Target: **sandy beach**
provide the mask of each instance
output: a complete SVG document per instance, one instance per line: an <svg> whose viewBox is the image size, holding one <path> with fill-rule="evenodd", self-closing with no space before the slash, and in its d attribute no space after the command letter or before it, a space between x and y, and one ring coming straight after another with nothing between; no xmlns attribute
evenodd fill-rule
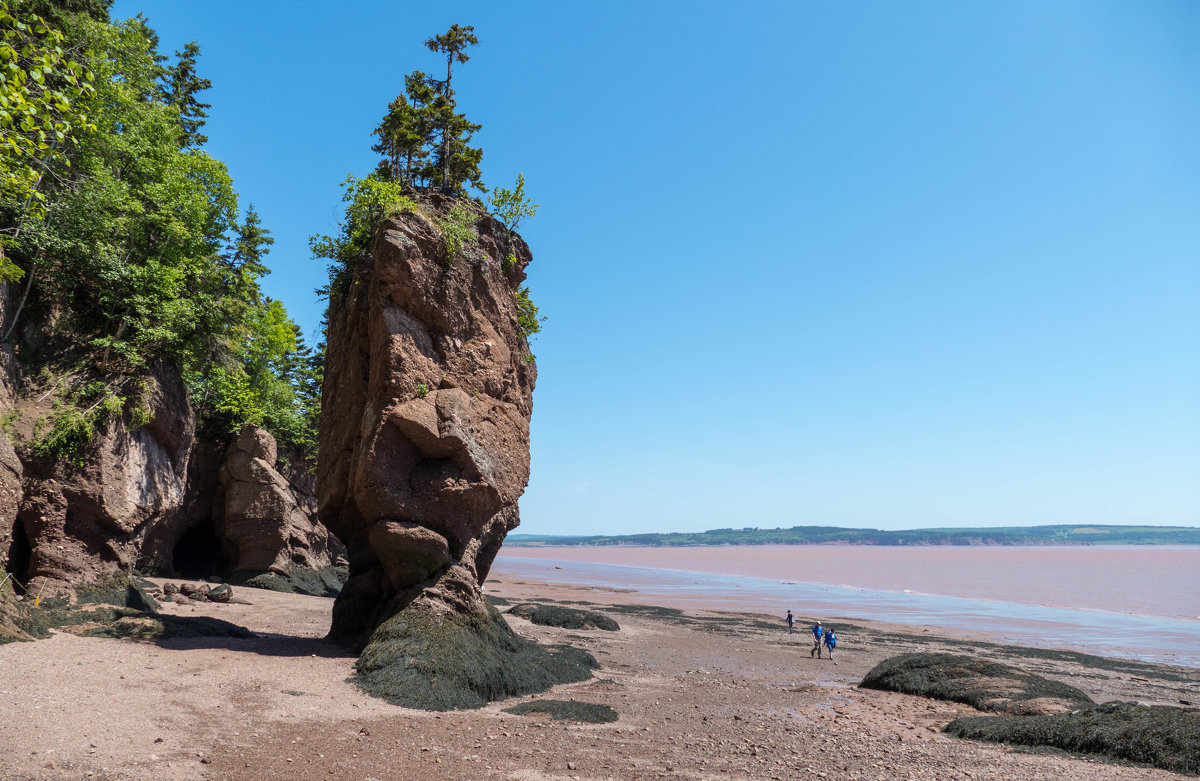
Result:
<svg viewBox="0 0 1200 781"><path fill-rule="evenodd" d="M1171 705L1200 698L1200 670L1041 652L1033 654L984 640L938 637L933 632L798 613L797 634L788 635L781 616L693 610L659 611L626 592L602 592L526 578L488 581L487 595L511 601L584 602L621 623L617 632L547 628L508 616L517 632L545 643L567 643L590 650L602 664L593 680L471 711L429 713L395 707L361 693L350 681L355 657L320 639L328 627L331 600L238 588L236 604L168 604L163 611L182 616L212 616L250 628L258 637L146 642L79 637L62 631L46 640L0 646L0 779L305 779L633 779L789 779L1163 779L1180 777L1164 771L956 740L939 730L970 707L855 688L866 671L885 658L917 649L977 653L1080 687L1098 701L1118 699ZM544 698L606 704L619 714L612 724L578 724L503 712L519 702ZM837 629L841 640L835 660L810 658L805 623L816 616Z"/></svg>

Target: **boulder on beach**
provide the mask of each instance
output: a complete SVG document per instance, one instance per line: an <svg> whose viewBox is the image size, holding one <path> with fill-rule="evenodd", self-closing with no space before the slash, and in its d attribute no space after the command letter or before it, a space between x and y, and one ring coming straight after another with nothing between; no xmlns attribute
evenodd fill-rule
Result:
<svg viewBox="0 0 1200 781"><path fill-rule="evenodd" d="M555 605L528 603L521 603L510 608L507 613L526 619L535 624L571 629L598 629L610 631L619 631L619 625L615 620L600 613Z"/></svg>
<svg viewBox="0 0 1200 781"><path fill-rule="evenodd" d="M1094 703L1089 696L1077 688L983 658L941 653L911 653L887 659L868 672L859 685L864 688L898 692L967 704L980 710L1016 714L1052 714L1068 712Z"/></svg>

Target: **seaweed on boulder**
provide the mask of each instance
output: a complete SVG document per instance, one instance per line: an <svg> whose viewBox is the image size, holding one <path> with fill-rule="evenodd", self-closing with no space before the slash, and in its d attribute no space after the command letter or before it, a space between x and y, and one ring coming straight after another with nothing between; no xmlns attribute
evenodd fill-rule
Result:
<svg viewBox="0 0 1200 781"><path fill-rule="evenodd" d="M913 653L886 659L869 672L859 685L864 688L892 691L967 704L980 710L1021 714L1047 714L1064 712L1095 703L1085 693L1069 685L1041 677L1004 664L974 657L939 653Z"/></svg>
<svg viewBox="0 0 1200 781"><path fill-rule="evenodd" d="M615 722L618 717L617 712L607 705L559 700L540 700L525 702L502 711L517 715L527 715L533 713L546 713L554 720L566 720L589 723L606 723Z"/></svg>
<svg viewBox="0 0 1200 781"><path fill-rule="evenodd" d="M135 579L123 573L119 573L106 581L76 588L76 599L81 603L103 604L129 608L145 612L156 612L160 606L157 601L150 596L147 589L156 587L150 581Z"/></svg>
<svg viewBox="0 0 1200 781"><path fill-rule="evenodd" d="M619 631L619 624L613 619L596 612L558 606L530 603L522 603L509 608L508 613L528 620L537 625L551 626L569 629L599 629L609 631Z"/></svg>
<svg viewBox="0 0 1200 781"><path fill-rule="evenodd" d="M1084 708L1073 713L1039 716L979 716L960 718L947 725L945 732L956 737L1027 746L1046 746L1076 753L1091 754L1151 765L1174 772L1200 775L1200 711L1166 706L1148 706L1124 702L1114 702Z"/></svg>
<svg viewBox="0 0 1200 781"><path fill-rule="evenodd" d="M599 663L587 652L567 646L543 647L514 633L496 610L489 606L486 614L451 614L435 616L420 610L404 609L379 625L356 663L356 684L366 692L400 706L439 711L482 707L491 701L544 691L557 684L587 680Z"/></svg>
<svg viewBox="0 0 1200 781"><path fill-rule="evenodd" d="M285 575L274 572L257 573L247 572L235 573L230 578L231 584L281 592L323 597L337 597L348 578L348 568L344 566L330 566L317 569L294 567Z"/></svg>

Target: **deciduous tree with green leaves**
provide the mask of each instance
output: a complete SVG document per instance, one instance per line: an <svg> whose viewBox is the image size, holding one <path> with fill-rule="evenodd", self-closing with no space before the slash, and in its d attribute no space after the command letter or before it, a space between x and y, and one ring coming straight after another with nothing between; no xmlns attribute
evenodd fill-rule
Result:
<svg viewBox="0 0 1200 781"><path fill-rule="evenodd" d="M27 327L14 331L20 311L6 324L21 361L35 360L72 378L61 398L60 412L43 429L47 456L64 447L75 448L115 414L125 414L131 426L145 423L130 397L145 375L166 364L180 369L204 429L228 433L251 421L267 427L284 443L315 443L315 421L310 414L311 382L295 379L296 366L308 361L297 329L281 303L263 297L259 286L272 238L252 206L238 224L236 196L226 166L199 148L206 106L196 96L210 84L197 73L198 44L185 47L172 67L157 53L157 36L144 18L109 23L101 0L48 3L63 32L25 22L9 0L0 0L3 42L16 53L5 60L7 48L0 48L0 74L38 62L38 76L0 80L5 107L42 106L41 125L17 120L0 139L4 175L21 165L41 164L47 173L34 181L41 208L30 208L31 190L0 184L0 227L21 225L8 236L9 259L27 274ZM71 123L59 145L40 150L38 132L61 120ZM16 156L27 139L43 157ZM34 349L22 336L36 331L45 347ZM74 93L55 96L72 77ZM91 132L81 133L81 116Z"/></svg>
<svg viewBox="0 0 1200 781"><path fill-rule="evenodd" d="M94 91L91 72L69 55L64 34L53 28L40 16L31 13L19 4L11 6L6 0L0 0L0 198L15 204L11 224L0 227L0 246L0 281L13 281L21 278L25 272L9 259L5 248L18 238L26 216L44 216L44 195L42 184L47 176L56 176L56 168L71 165L65 148L75 135L96 129L81 103Z"/></svg>

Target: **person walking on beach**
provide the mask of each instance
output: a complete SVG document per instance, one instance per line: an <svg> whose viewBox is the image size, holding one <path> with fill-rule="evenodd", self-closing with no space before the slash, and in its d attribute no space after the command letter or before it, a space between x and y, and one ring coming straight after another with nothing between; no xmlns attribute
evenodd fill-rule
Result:
<svg viewBox="0 0 1200 781"><path fill-rule="evenodd" d="M814 644L809 656L811 657L815 654L817 658L821 658L823 629L819 620L812 626L811 630L814 637Z"/></svg>
<svg viewBox="0 0 1200 781"><path fill-rule="evenodd" d="M832 662L832 655L837 642L837 638L834 631L831 627L824 632L824 639L823 641L828 651L828 657Z"/></svg>
<svg viewBox="0 0 1200 781"><path fill-rule="evenodd" d="M787 610L786 620L789 635L793 633L794 621L794 617L791 610Z"/></svg>

